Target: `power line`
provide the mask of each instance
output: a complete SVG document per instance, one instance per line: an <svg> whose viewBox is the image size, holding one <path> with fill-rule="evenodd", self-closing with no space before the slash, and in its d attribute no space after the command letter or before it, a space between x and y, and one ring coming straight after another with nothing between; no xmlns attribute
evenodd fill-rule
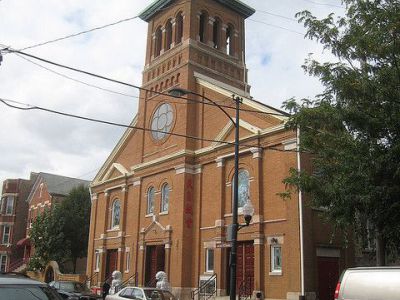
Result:
<svg viewBox="0 0 400 300"><path fill-rule="evenodd" d="M25 111L38 110L50 113L83 120L108 125L139 130L147 132L154 132L163 133L167 135L182 137L191 139L196 140L209 142L218 143L229 145L235 145L235 142L230 142L219 140L210 139L187 135L151 129L148 128L130 125L97 119L91 118L63 112L46 108L8 99L0 98L0 102L7 106L11 108ZM298 152L298 151L275 148L275 146L260 146L255 144L251 145L240 143L240 146L250 148L258 148L276 151L281 152ZM27 107L20 107L9 103L13 103L26 106Z"/></svg>
<svg viewBox="0 0 400 300"><path fill-rule="evenodd" d="M90 72L72 67L58 63L30 54L17 50L7 48L2 50L8 52L25 56L59 67L80 73L95 77L115 83L116 83L131 87L144 91L153 93L159 95L163 95L168 97L172 97L182 99L193 102L202 103L206 105L215 106L214 104L184 97L180 96L172 96L166 92L161 92L152 90L135 85L118 80L107 77ZM263 114L267 115L284 116L286 115L283 113L272 113L241 108L240 110L250 112ZM235 108L231 106L225 105L220 105L220 107L234 110Z"/></svg>
<svg viewBox="0 0 400 300"><path fill-rule="evenodd" d="M288 28L277 25L271 24L266 22L253 19L247 19L250 21L263 24L268 26L284 30L297 34L304 36L305 34L298 31L293 30Z"/></svg>
<svg viewBox="0 0 400 300"><path fill-rule="evenodd" d="M297 22L297 20L293 18L288 17L283 15L278 14L266 11L257 9L256 11L264 14L270 15L284 19L289 20L295 22Z"/></svg>
<svg viewBox="0 0 400 300"><path fill-rule="evenodd" d="M344 7L339 5L324 3L314 1L310 0L304 0L304 1L314 4L324 6L326 6L340 8L344 9Z"/></svg>

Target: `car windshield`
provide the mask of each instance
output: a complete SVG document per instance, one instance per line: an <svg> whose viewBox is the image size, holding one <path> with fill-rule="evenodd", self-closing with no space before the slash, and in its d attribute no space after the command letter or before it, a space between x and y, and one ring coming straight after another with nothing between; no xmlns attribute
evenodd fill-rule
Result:
<svg viewBox="0 0 400 300"><path fill-rule="evenodd" d="M82 284L78 282L60 282L60 290L70 292L75 292L79 293L88 291L86 287Z"/></svg>
<svg viewBox="0 0 400 300"><path fill-rule="evenodd" d="M26 286L20 285L22 286L0 286L0 299L15 300L61 300L62 298L54 291L50 287L44 286Z"/></svg>

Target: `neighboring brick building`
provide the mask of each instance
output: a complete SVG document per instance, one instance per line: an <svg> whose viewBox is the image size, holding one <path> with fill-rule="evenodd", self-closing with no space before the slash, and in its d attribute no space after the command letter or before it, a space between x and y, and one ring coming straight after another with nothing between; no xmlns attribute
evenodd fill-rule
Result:
<svg viewBox="0 0 400 300"><path fill-rule="evenodd" d="M3 182L1 199L0 200L0 271L13 271L19 267L24 263L23 260L24 250L22 246L17 244L24 239L26 230L28 209L28 205L26 201L37 175L38 174L32 173L29 180L21 179L8 179Z"/></svg>
<svg viewBox="0 0 400 300"><path fill-rule="evenodd" d="M25 248L24 255L25 259L29 259L32 255L34 251L29 242L29 231L35 218L46 210L50 210L54 204L60 203L69 193L74 188L81 186L81 185L88 186L90 182L85 180L52 174L40 172L37 177L27 199L28 209L29 207L28 216L28 221L25 226L27 241L25 244ZM84 270L84 266L81 263L77 272Z"/></svg>
<svg viewBox="0 0 400 300"><path fill-rule="evenodd" d="M256 210L249 227L243 228L238 235L237 287L244 285L254 293L259 291L265 299L297 299L304 291L311 300L318 294L321 300L329 299L340 272L347 265L352 263L353 255L338 238L331 242L331 229L318 218L318 211L307 206L299 194L285 201L276 194L285 190L282 180L288 175L290 168L305 167L306 158L296 152L297 140L296 132L285 130L286 114L250 98L244 59L245 45L245 19L254 13L253 9L237 0L196 0L187 1L157 0L139 16L148 23L147 51L143 77L143 86L147 91L141 90L137 116L131 124L136 127L127 130L91 184L92 204L87 273L94 285L98 285L115 270L121 270L125 280L136 274L139 285L152 284L155 273L163 269L168 275L175 294L182 299L189 299L191 291L199 286L199 282L214 275L218 295L226 295L229 291L229 261L230 245L227 241L227 225L232 223L232 185L234 170L233 145L225 143L234 141L234 126L222 111L201 97L188 95L188 101L163 95L176 86L203 95L223 106L233 106L232 94L243 97L240 120L240 138L239 207L243 206L249 198ZM224 107L233 118L235 110ZM139 128L158 130L153 132Z"/></svg>

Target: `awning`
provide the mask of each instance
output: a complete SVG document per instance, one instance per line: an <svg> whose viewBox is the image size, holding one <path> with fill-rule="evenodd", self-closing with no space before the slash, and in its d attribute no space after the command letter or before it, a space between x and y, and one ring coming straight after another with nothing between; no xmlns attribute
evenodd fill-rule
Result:
<svg viewBox="0 0 400 300"><path fill-rule="evenodd" d="M27 237L26 237L22 239L17 242L17 246L30 246L30 239Z"/></svg>

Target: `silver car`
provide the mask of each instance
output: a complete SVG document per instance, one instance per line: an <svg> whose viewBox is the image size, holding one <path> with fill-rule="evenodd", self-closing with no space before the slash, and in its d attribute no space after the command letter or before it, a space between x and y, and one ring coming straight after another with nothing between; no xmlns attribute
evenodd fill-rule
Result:
<svg viewBox="0 0 400 300"><path fill-rule="evenodd" d="M400 300L400 267L371 267L369 268L357 268L347 269L342 275L338 282L334 297L334 299L341 300L351 300L355 299L360 300Z"/></svg>
<svg viewBox="0 0 400 300"><path fill-rule="evenodd" d="M108 300L124 300L128 299L149 300L176 300L175 296L168 291L152 288L129 287L126 287L117 293L113 295L107 295L105 299Z"/></svg>

